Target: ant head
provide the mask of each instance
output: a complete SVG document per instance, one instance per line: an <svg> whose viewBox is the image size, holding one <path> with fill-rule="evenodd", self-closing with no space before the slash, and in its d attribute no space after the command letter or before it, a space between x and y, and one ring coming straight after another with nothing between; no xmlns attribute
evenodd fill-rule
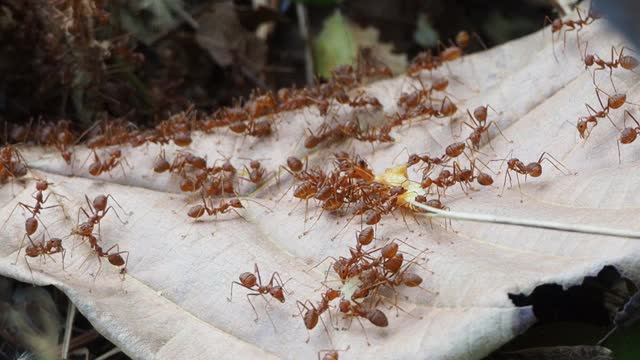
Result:
<svg viewBox="0 0 640 360"><path fill-rule="evenodd" d="M280 286L274 286L276 287L272 287L269 292L270 292L271 295L282 303L286 302L285 301L284 292L282 287Z"/></svg>
<svg viewBox="0 0 640 360"><path fill-rule="evenodd" d="M342 313L347 313L350 311L351 305L350 301L346 299L342 299L339 304L339 308Z"/></svg>
<svg viewBox="0 0 640 360"><path fill-rule="evenodd" d="M427 201L427 199L425 195L417 195L414 199L416 202L425 204Z"/></svg>
<svg viewBox="0 0 640 360"><path fill-rule="evenodd" d="M260 162L256 160L252 160L251 162L250 160L250 168L253 169L257 169L261 167L261 166Z"/></svg>
<svg viewBox="0 0 640 360"><path fill-rule="evenodd" d="M329 301L331 301L337 298L341 295L341 292L338 290L332 289L328 289L326 293L326 296Z"/></svg>
<svg viewBox="0 0 640 360"><path fill-rule="evenodd" d="M563 26L563 23L561 19L559 18L555 19L554 19L551 25L552 27L552 32L554 33L560 31Z"/></svg>
<svg viewBox="0 0 640 360"><path fill-rule="evenodd" d="M458 46L462 48L466 48L468 45L470 40L470 36L468 32L463 30L459 32L458 32L455 38L455 42Z"/></svg>
<svg viewBox="0 0 640 360"><path fill-rule="evenodd" d="M44 191L48 189L48 183L45 181L37 181L36 184L36 190L40 191Z"/></svg>
<svg viewBox="0 0 640 360"><path fill-rule="evenodd" d="M587 122L583 120L579 120L576 126L581 138L583 138L585 137L585 133L587 129Z"/></svg>
<svg viewBox="0 0 640 360"><path fill-rule="evenodd" d="M407 166L409 166L417 164L420 160L421 159L419 155L415 154L411 154L408 159L407 164Z"/></svg>

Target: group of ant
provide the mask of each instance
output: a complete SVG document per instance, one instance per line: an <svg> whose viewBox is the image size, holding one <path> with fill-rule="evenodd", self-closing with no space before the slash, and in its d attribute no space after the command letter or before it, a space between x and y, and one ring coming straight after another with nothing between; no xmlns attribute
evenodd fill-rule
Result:
<svg viewBox="0 0 640 360"><path fill-rule="evenodd" d="M200 192L203 204L190 207L186 215L195 219L199 218L206 214L212 216L226 213L233 210L243 208L242 204L238 198L233 198L227 201L221 201L218 206L214 206L208 199L221 196L233 196L238 194L238 183L240 179L258 187L267 180L267 170L259 160L250 160L249 167L244 166L246 176L240 176L237 168L231 163L230 159L225 158L220 165L216 160L212 166L208 166L206 159L186 151L178 151L171 164L168 160L164 148L155 160L153 166L154 172L159 173L167 172L177 175L180 179L179 186L181 191L193 193Z"/></svg>
<svg viewBox="0 0 640 360"><path fill-rule="evenodd" d="M587 53L588 44L586 44L582 59L585 65L585 69L597 66L592 73L595 92L600 107L599 111L589 104L585 103L588 114L579 118L576 127L580 138L587 140L600 119L607 118L620 134L617 142L619 163L622 163L620 145L632 144L640 133L640 124L630 111L625 109L623 116L623 127L621 130L610 117L611 111L622 108L626 104L630 104L636 106L640 105L627 101L627 93L617 91L613 78L613 70L619 67L625 70L634 71L640 63L638 59L631 55L623 55L626 47L622 47L619 52L613 45L611 48L611 60L605 61L595 53ZM599 87L596 83L596 72L609 68L609 76L614 93L610 94ZM631 118L636 125L635 127L631 127L627 126L627 117ZM606 101L603 102L601 95L606 96Z"/></svg>
<svg viewBox="0 0 640 360"><path fill-rule="evenodd" d="M63 206L59 204L45 206L49 198L53 193L49 192L45 197L44 193L49 189L50 182L39 180L35 182L35 191L30 195L35 202L32 206L23 202L17 203L0 229L4 227L12 216L15 209L19 207L31 215L25 219L25 233L20 242L15 264L19 258L26 238L30 241L25 249L25 262L32 273L28 258L49 258L53 260L52 255L61 254L63 271L66 251L62 241L72 235L80 236L83 241L87 239L99 262L99 268L95 274L96 278L100 272L102 264L102 258L106 258L110 264L120 268L120 273L123 278L126 273L129 251L119 251L119 245L115 244L106 250L100 245L100 225L102 220L110 210L115 213L119 220L124 223L112 206L108 205L109 198L122 209L112 195L97 195L91 203L87 195L84 196L88 206L88 210L80 206L78 212L78 225L74 227L68 236L61 238L51 236L48 229L42 220L42 211ZM40 226L44 228L41 241L34 241L34 237ZM82 223L79 222L80 211L87 217L86 221ZM98 234L93 233L97 224Z"/></svg>
<svg viewBox="0 0 640 360"><path fill-rule="evenodd" d="M341 284L341 290L327 286L328 269L323 283L327 289L321 294L321 300L315 304L311 300L297 301L298 313L308 331L314 329L320 320L332 344L331 337L322 316L326 312L332 320L330 308L333 300L340 299L336 311L350 319L355 318L361 326L369 345L368 336L360 318L366 319L376 327L387 327L389 323L387 315L377 307L386 300L399 310L405 311L398 306L398 286L419 287L423 280L421 276L409 271L411 266L417 264L418 259L426 250L406 261L398 243L402 240L394 240L381 247L364 249L375 240L374 227L368 226L357 233L356 248L349 247L350 256L337 258L329 257L317 264L314 268L331 258L333 262L330 267L338 277ZM247 272L240 274L239 281L232 281L230 297L226 300L232 301L233 286L237 285L252 291L246 294L248 301L256 315L256 322L259 317L251 298L255 296L269 296L285 304L285 284L277 271L273 273L268 283L263 284L257 263L253 273ZM395 300L391 302L386 295L390 291L395 294ZM310 331L306 343L310 338Z"/></svg>

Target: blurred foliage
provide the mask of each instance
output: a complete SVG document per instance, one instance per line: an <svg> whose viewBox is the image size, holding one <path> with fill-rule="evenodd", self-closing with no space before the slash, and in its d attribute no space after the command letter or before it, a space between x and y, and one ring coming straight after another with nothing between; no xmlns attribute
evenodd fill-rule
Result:
<svg viewBox="0 0 640 360"><path fill-rule="evenodd" d="M340 65L347 64L354 64L357 56L357 45L347 19L342 15L341 11L337 11L324 21L323 29L313 41L313 50L316 74L328 78L332 69Z"/></svg>

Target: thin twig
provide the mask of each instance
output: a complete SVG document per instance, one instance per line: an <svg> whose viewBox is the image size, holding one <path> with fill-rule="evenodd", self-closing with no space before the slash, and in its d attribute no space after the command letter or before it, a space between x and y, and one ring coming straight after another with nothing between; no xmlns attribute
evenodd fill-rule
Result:
<svg viewBox="0 0 640 360"><path fill-rule="evenodd" d="M66 320L65 329L62 347L62 352L61 357L66 360L68 357L70 341L71 341L72 330L76 312L76 308L73 303L69 299L68 304L67 316Z"/></svg>
<svg viewBox="0 0 640 360"><path fill-rule="evenodd" d="M443 210L431 207L412 200L408 202L413 206L420 208L429 212L428 216L438 218L446 218L458 220L521 226L553 230L588 234L640 239L640 232L631 230L607 228L598 226L562 223L558 222L506 217L486 214L468 213Z"/></svg>
<svg viewBox="0 0 640 360"><path fill-rule="evenodd" d="M305 45L305 69L306 81L308 85L312 85L313 83L314 66L309 35L308 24L308 17L306 8L304 4L300 3L296 3L296 7L298 22L300 33Z"/></svg>
<svg viewBox="0 0 640 360"><path fill-rule="evenodd" d="M96 360L104 360L116 354L121 352L122 351L118 348L116 347L111 350L103 354L95 359Z"/></svg>

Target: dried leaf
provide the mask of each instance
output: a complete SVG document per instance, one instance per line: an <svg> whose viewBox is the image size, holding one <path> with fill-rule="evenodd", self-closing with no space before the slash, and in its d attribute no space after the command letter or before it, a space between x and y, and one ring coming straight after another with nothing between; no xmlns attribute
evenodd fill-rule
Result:
<svg viewBox="0 0 640 360"><path fill-rule="evenodd" d="M234 63L238 63L249 70L254 75L259 73L264 67L266 61L267 45L251 32L244 28L238 19L232 2L214 3L210 11L204 12L198 19L200 26L196 35L196 40L201 47L207 50L213 59L221 66L229 66Z"/></svg>

